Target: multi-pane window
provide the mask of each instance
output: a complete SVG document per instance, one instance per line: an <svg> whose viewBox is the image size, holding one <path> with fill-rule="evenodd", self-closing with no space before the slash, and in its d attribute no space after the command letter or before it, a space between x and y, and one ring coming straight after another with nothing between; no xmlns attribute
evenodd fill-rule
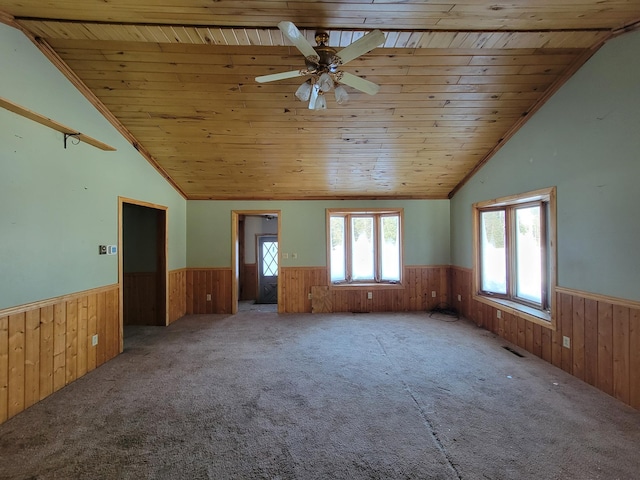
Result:
<svg viewBox="0 0 640 480"><path fill-rule="evenodd" d="M328 210L328 220L329 229L328 233L330 276L333 284L349 283L398 283L401 279L401 211L397 210L387 211L344 211Z"/></svg>
<svg viewBox="0 0 640 480"><path fill-rule="evenodd" d="M262 244L262 276L278 276L278 241L263 241Z"/></svg>
<svg viewBox="0 0 640 480"><path fill-rule="evenodd" d="M513 301L542 310L549 310L551 295L552 273L555 269L555 243L551 239L550 232L555 231L555 203L551 209L552 188L541 191L514 197L504 200L497 200L475 205L477 217L477 228L476 263L478 284L477 288L478 294Z"/></svg>

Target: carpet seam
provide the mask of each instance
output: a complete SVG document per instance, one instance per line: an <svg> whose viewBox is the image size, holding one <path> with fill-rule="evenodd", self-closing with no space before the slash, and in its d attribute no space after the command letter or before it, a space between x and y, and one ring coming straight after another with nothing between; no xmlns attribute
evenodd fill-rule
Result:
<svg viewBox="0 0 640 480"><path fill-rule="evenodd" d="M409 395L415 404L419 413L423 420L423 423L426 427L434 440L436 445L446 460L451 469L455 474L458 480L462 480L461 476L452 460L449 456L445 447L439 438L433 425L408 384L401 375L397 375L405 390ZM388 354L387 351L379 337L376 334L375 337L384 355L393 367L397 367L397 366Z"/></svg>

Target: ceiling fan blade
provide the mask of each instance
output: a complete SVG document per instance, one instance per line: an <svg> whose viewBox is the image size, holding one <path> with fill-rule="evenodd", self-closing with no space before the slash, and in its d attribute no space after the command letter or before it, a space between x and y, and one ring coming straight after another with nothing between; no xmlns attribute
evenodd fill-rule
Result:
<svg viewBox="0 0 640 480"><path fill-rule="evenodd" d="M256 77L255 80L259 83L263 83L275 81L303 76L309 73L305 70L295 70L293 71L283 72L274 74Z"/></svg>
<svg viewBox="0 0 640 480"><path fill-rule="evenodd" d="M337 55L340 60L340 64L344 65L348 62L372 50L385 42L385 35L379 30L375 30L370 32L343 49L339 51Z"/></svg>
<svg viewBox="0 0 640 480"><path fill-rule="evenodd" d="M338 81L342 84L344 84L370 95L374 95L380 90L380 86L374 83L354 75L347 72L341 72L341 76Z"/></svg>
<svg viewBox="0 0 640 480"><path fill-rule="evenodd" d="M316 51L293 23L287 21L283 21L278 24L278 27L282 32L298 49L306 58L310 57L315 58L316 63L319 58Z"/></svg>

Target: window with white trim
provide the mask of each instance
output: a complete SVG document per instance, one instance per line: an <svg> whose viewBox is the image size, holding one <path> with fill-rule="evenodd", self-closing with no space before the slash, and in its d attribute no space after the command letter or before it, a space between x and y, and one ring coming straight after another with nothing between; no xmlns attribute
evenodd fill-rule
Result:
<svg viewBox="0 0 640 480"><path fill-rule="evenodd" d="M401 282L402 266L402 210L342 210L328 209L327 213L328 227L328 260L331 283L335 285L346 284L395 284Z"/></svg>
<svg viewBox="0 0 640 480"><path fill-rule="evenodd" d="M475 266L476 294L483 297L491 298L497 301L504 300L517 305L548 313L551 309L552 289L555 284L555 187L524 194L474 204L475 220Z"/></svg>

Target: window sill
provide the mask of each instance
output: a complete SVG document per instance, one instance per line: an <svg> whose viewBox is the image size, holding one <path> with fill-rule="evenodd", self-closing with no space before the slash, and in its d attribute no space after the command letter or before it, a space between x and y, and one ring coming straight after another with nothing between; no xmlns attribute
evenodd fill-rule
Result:
<svg viewBox="0 0 640 480"><path fill-rule="evenodd" d="M550 312L544 311L508 300L504 299L490 297L476 294L472 297L475 300L493 307L505 312L540 325L555 331L556 327Z"/></svg>
<svg viewBox="0 0 640 480"><path fill-rule="evenodd" d="M368 289L366 290L383 289L403 289L404 287L401 283L396 283L330 283L329 285L330 289L361 290Z"/></svg>

